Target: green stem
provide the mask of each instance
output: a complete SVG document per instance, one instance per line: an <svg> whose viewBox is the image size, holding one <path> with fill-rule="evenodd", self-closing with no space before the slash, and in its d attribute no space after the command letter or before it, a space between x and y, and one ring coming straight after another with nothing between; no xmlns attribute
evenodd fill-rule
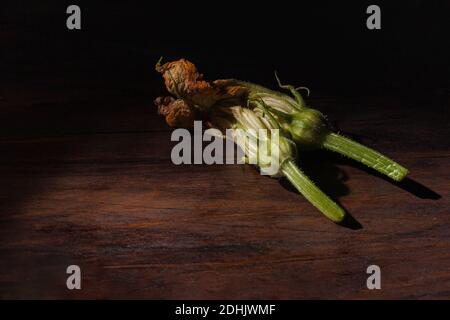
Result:
<svg viewBox="0 0 450 320"><path fill-rule="evenodd" d="M396 181L400 181L408 174L408 170L402 166L387 157L376 151L347 138L335 133L328 133L323 142L323 147L330 150L337 152L364 164L369 167L391 178Z"/></svg>
<svg viewBox="0 0 450 320"><path fill-rule="evenodd" d="M304 197L327 217L337 223L342 221L345 216L345 211L325 194L291 161L286 161L282 166L281 170L287 178Z"/></svg>

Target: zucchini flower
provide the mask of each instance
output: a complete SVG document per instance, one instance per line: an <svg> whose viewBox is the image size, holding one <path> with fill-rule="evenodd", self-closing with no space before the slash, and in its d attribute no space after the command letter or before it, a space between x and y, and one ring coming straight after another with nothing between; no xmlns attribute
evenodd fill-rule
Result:
<svg viewBox="0 0 450 320"><path fill-rule="evenodd" d="M166 121L169 126L173 127L188 128L192 128L194 121L197 117L198 112L195 108L191 106L185 101L181 99L175 99L172 97L159 97L154 100L154 102L158 109L158 114L164 116Z"/></svg>
<svg viewBox="0 0 450 320"><path fill-rule="evenodd" d="M245 162L258 166L262 173L275 178L286 177L301 194L326 216L334 222L341 222L345 216L345 211L320 190L296 165L297 149L301 152L311 149L324 148L341 154L360 162L397 181L401 180L408 174L408 170L382 154L374 150L331 131L328 127L325 116L318 110L308 107L298 89L310 90L303 87L296 88L290 85L283 85L275 74L280 88L289 90L291 95L269 89L259 85L234 79L224 79L207 82L192 63L184 59L161 65L159 60L155 69L162 74L168 91L175 97L157 98L154 103L158 106L158 112L166 118L166 122L171 126L189 128L193 127L193 120L199 117L207 120L210 127L218 129L221 136L229 139L239 145L244 154Z"/></svg>
<svg viewBox="0 0 450 320"><path fill-rule="evenodd" d="M173 95L180 99L186 100L192 105L202 110L206 110L219 101L224 99L228 99L241 96L247 92L246 88L237 85L231 86L217 85L203 80L203 75L198 72L194 64L189 61L182 59L161 65L161 58L157 63L155 67L156 71L162 73L167 90Z"/></svg>
<svg viewBox="0 0 450 320"><path fill-rule="evenodd" d="M306 150L323 148L336 152L359 162L383 174L396 181L400 181L410 172L404 167L382 154L370 148L341 135L333 132L329 129L324 115L318 110L306 106L304 101L298 89L290 85L282 85L276 74L275 75L280 87L289 90L293 97L251 83L234 80L235 85L245 86L248 90L248 104L262 104L267 112L278 121L279 125L287 131L300 150Z"/></svg>
<svg viewBox="0 0 450 320"><path fill-rule="evenodd" d="M217 107L211 112L209 125L223 132L227 132L226 138L231 139L242 149L245 155L245 162L259 167L262 173L277 178L282 177L286 177L299 192L328 218L337 223L341 222L345 216L345 211L320 190L303 172L296 164L297 152L295 143L284 135L274 120L269 117L264 117L262 110L257 108L253 109L245 108L238 106L231 107ZM233 129L230 136L227 129Z"/></svg>

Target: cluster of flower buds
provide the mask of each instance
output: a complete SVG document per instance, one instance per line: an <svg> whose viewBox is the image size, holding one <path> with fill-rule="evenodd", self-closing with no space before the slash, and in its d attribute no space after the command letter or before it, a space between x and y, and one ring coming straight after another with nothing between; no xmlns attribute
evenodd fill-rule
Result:
<svg viewBox="0 0 450 320"><path fill-rule="evenodd" d="M345 211L316 187L315 184L296 166L297 150L301 151L324 148L344 155L362 163L397 181L401 180L408 174L408 170L392 160L378 152L341 135L331 132L326 123L325 117L320 111L306 106L299 89L309 90L303 87L296 88L290 85L283 85L275 73L280 88L288 90L291 95L269 89L259 85L234 79L223 79L210 82L204 80L203 75L198 72L194 64L184 59L162 64L159 60L155 69L162 74L167 91L173 96L160 97L155 100L159 113L165 117L167 123L173 127L191 128L195 120L205 120L209 127L219 129L221 133L229 129L235 129L231 137L224 135L224 137L232 139L245 153L246 162L257 165L261 171L274 177L286 177L310 202L330 219L336 222L342 221L345 215Z"/></svg>

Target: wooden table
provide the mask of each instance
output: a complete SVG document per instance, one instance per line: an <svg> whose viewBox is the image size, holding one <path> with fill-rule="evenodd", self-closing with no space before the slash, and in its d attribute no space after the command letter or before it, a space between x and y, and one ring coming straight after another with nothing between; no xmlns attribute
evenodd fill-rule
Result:
<svg viewBox="0 0 450 320"><path fill-rule="evenodd" d="M300 155L300 164L322 189L346 208L356 220L341 227L330 222L285 183L259 175L254 168L242 165L173 165L170 160L171 131L157 115L151 101L161 89L161 83L132 83L124 90L118 87L106 88L94 80L72 86L57 78L49 78L33 84L2 86L0 94L0 298L79 298L212 299L391 298L450 298L450 219L449 186L450 130L448 115L449 90L437 90L417 95L382 93L336 97L317 93L308 101L327 114L340 130L390 156L411 170L410 178L399 184L392 183L353 162L325 152ZM74 263L82 269L82 290L66 289L66 268ZM382 290L367 290L367 267L373 263L381 268Z"/></svg>
<svg viewBox="0 0 450 320"><path fill-rule="evenodd" d="M450 141L447 4L416 1L408 5L382 3L382 31L366 29L366 4L333 4L299 3L299 11L288 4L261 6L241 1L217 7L198 3L148 2L146 6L126 2L82 3L82 30L66 30L67 3L41 1L24 5L14 1L0 4L0 298L88 298L203 299L400 298L450 298L450 194L449 179ZM153 71L153 63L163 54L167 59L185 57L193 60L210 79L229 76L274 86L273 69L277 69L284 82L309 86L313 93L307 102L327 114L336 129L388 155L411 170L410 178L397 185L349 160L326 152L300 154L300 165L323 190L347 209L354 219L339 227L325 218L285 182L262 176L252 167L241 165L173 165L170 159L171 131L157 114L151 100L164 92L161 78ZM367 290L367 269L371 264L381 267L381 290ZM81 269L81 290L67 290L67 266L78 265Z"/></svg>

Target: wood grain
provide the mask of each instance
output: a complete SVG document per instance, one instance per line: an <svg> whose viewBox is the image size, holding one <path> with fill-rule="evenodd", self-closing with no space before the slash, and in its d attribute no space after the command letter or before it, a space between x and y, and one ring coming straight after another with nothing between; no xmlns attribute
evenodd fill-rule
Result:
<svg viewBox="0 0 450 320"><path fill-rule="evenodd" d="M400 184L394 184L353 162L325 152L301 155L300 163L321 188L342 204L358 222L346 227L331 223L286 184L260 175L253 168L246 166L173 165L170 160L170 130L156 114L151 101L160 88L158 83L130 83L133 94L93 84L93 89L58 86L61 80L51 79L41 85L3 86L0 95L0 283L0 298L66 298L235 299L367 298L450 298L450 242L449 163L450 157L448 115L449 91L428 92L420 98L398 94L333 98L319 93L310 99L310 103L324 112L340 130L392 157L410 169L410 179ZM66 266L76 264L82 268L82 291L70 291L65 288ZM382 272L382 290L371 291L366 288L366 268L372 264L380 265Z"/></svg>

